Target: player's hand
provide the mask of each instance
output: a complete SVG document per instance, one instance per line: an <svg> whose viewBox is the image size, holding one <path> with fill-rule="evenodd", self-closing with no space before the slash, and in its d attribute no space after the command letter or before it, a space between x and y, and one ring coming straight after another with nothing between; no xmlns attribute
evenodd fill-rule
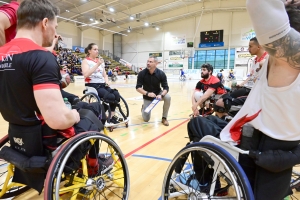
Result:
<svg viewBox="0 0 300 200"><path fill-rule="evenodd" d="M101 58L99 58L97 62L97 65L99 66L105 61Z"/></svg>
<svg viewBox="0 0 300 200"><path fill-rule="evenodd" d="M148 93L148 97L156 98L156 94L152 92L150 93Z"/></svg>
<svg viewBox="0 0 300 200"><path fill-rule="evenodd" d="M55 37L53 41L54 45L55 44L60 40L62 41L62 39L60 35L55 35Z"/></svg>
<svg viewBox="0 0 300 200"><path fill-rule="evenodd" d="M200 116L199 115L199 110L197 109L193 111L194 117Z"/></svg>
<svg viewBox="0 0 300 200"><path fill-rule="evenodd" d="M157 95L156 98L156 99L161 100L162 98L162 96L161 95Z"/></svg>
<svg viewBox="0 0 300 200"><path fill-rule="evenodd" d="M197 111L198 109L198 107L196 103L194 105L193 103L192 110L194 113L196 109ZM198 111L198 113L199 113L199 112Z"/></svg>
<svg viewBox="0 0 300 200"><path fill-rule="evenodd" d="M73 109L71 110L75 119L75 123L77 124L80 120L80 116L77 110L75 109Z"/></svg>
<svg viewBox="0 0 300 200"><path fill-rule="evenodd" d="M287 0L284 2L285 6L291 5L294 6L300 6L300 1L298 0Z"/></svg>

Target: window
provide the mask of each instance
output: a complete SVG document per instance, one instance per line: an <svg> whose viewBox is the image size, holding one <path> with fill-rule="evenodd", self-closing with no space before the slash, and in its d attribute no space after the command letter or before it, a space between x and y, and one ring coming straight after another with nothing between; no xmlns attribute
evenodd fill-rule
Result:
<svg viewBox="0 0 300 200"><path fill-rule="evenodd" d="M194 69L200 69L202 64L209 63L214 66L214 69L222 69L227 68L228 60L228 49L219 49L217 50L200 50L195 52L194 63ZM235 49L230 49L229 67L230 69L234 68L235 53Z"/></svg>
<svg viewBox="0 0 300 200"><path fill-rule="evenodd" d="M188 59L188 69L192 69L192 63L193 59L194 58L190 57Z"/></svg>

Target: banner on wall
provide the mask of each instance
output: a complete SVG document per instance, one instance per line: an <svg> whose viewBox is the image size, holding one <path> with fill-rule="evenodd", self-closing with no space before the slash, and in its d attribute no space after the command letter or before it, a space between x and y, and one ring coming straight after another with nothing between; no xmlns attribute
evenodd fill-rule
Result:
<svg viewBox="0 0 300 200"><path fill-rule="evenodd" d="M176 51L169 51L169 56L168 67L181 68L183 67L183 60L184 56L181 54L184 53L180 50Z"/></svg>
<svg viewBox="0 0 300 200"><path fill-rule="evenodd" d="M153 56L157 57L159 65L160 63L161 65L163 58L162 57L162 53L149 53L149 57L152 56Z"/></svg>
<svg viewBox="0 0 300 200"><path fill-rule="evenodd" d="M72 49L72 38L62 37L62 40L59 40L58 44L58 48L61 47L64 49L64 48L71 49Z"/></svg>
<svg viewBox="0 0 300 200"><path fill-rule="evenodd" d="M245 67L246 73L248 73L250 65L251 65L252 61L252 60L254 57L249 53L248 48L249 47L237 47L239 48L235 48L235 67Z"/></svg>
<svg viewBox="0 0 300 200"><path fill-rule="evenodd" d="M251 38L256 37L256 33L255 33L253 28L249 28L245 29L242 29L241 32L241 41L249 41Z"/></svg>
<svg viewBox="0 0 300 200"><path fill-rule="evenodd" d="M186 37L184 36L172 36L172 41L174 42L171 42L175 45L185 45L186 43Z"/></svg>
<svg viewBox="0 0 300 200"><path fill-rule="evenodd" d="M85 49L86 48L78 46L74 46L73 45L72 50L76 52L77 51L81 52L79 53L84 53Z"/></svg>

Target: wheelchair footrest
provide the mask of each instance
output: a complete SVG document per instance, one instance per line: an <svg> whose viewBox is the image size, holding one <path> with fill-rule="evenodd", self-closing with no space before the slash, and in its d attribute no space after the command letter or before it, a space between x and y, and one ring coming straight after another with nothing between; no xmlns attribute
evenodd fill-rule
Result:
<svg viewBox="0 0 300 200"><path fill-rule="evenodd" d="M10 147L6 146L2 148L0 152L0 158L1 158L8 162L12 164L19 169L25 172L38 173L46 173L47 171L48 161L47 157L41 156L34 156L30 157L30 158L22 154Z"/></svg>

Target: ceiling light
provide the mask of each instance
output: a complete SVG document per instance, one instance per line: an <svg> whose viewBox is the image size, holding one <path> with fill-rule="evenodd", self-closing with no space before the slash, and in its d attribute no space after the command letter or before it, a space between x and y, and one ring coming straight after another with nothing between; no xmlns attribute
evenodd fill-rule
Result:
<svg viewBox="0 0 300 200"><path fill-rule="evenodd" d="M132 16L130 16L130 20L134 20L134 17Z"/></svg>
<svg viewBox="0 0 300 200"><path fill-rule="evenodd" d="M145 26L149 26L149 23L147 22L144 23Z"/></svg>
<svg viewBox="0 0 300 200"><path fill-rule="evenodd" d="M127 32L131 32L130 28L129 30L128 28Z"/></svg>
<svg viewBox="0 0 300 200"><path fill-rule="evenodd" d="M109 11L114 12L114 8L109 8Z"/></svg>
<svg viewBox="0 0 300 200"><path fill-rule="evenodd" d="M90 18L90 21L94 21L94 19L92 18Z"/></svg>
<svg viewBox="0 0 300 200"><path fill-rule="evenodd" d="M161 28L157 27L156 26L156 30L159 30Z"/></svg>
<svg viewBox="0 0 300 200"><path fill-rule="evenodd" d="M71 12L68 10L66 10L66 12Z"/></svg>

